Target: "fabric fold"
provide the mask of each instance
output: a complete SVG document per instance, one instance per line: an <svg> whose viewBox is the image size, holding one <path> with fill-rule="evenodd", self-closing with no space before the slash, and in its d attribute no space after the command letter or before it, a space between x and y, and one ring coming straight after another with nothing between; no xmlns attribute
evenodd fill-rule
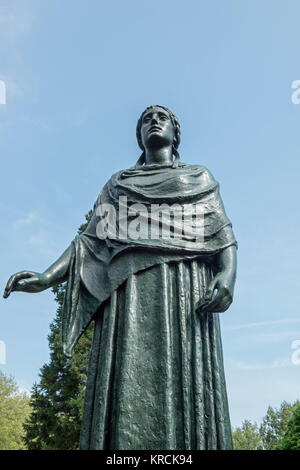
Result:
<svg viewBox="0 0 300 470"><path fill-rule="evenodd" d="M131 275L100 308L95 317L95 328L86 393L81 440L81 450L199 450L232 449L231 431L228 408L218 314L198 314L195 310L195 305L204 292L211 277L210 269L198 259L160 264Z"/></svg>
<svg viewBox="0 0 300 470"><path fill-rule="evenodd" d="M69 357L80 336L85 330L101 306L131 275L159 264L201 258L209 263L212 257L227 247L236 244L230 221L226 214L219 193L219 185L204 166L188 165L182 163L176 168L152 165L120 171L111 178L101 191L95 204L92 218L86 230L72 242L72 252L68 275L68 281L63 310L63 326L62 331L63 351ZM156 225L158 220L152 206L177 203L183 212L187 206L189 211L193 211L195 207L200 207L203 214L203 238L192 240L192 232L183 233L181 238L160 236L156 239L146 236L135 239L124 237L124 219L129 226L134 218L129 210L135 204L143 205L148 214L145 218L147 233L151 235L152 224ZM111 236L109 224L107 224L107 239L99 238L99 225L106 218L99 208L112 207L115 215L116 233L123 236ZM175 231L177 222L175 216L169 220L171 234ZM126 197L126 215L123 206ZM195 228L191 217L191 228Z"/></svg>

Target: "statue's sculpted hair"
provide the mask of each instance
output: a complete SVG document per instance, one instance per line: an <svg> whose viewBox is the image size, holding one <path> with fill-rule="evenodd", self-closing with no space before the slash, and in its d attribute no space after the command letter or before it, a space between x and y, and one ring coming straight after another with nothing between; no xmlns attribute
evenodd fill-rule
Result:
<svg viewBox="0 0 300 470"><path fill-rule="evenodd" d="M136 132L137 139L139 147L141 148L143 152L136 164L136 167L145 164L145 150L142 141L141 133L141 129L143 118L146 112L151 109L156 108L160 108L166 111L168 114L175 130L175 134L173 143L172 147L172 151L175 156L174 162L173 163L173 167L177 167L180 160L180 156L177 150L179 146L181 138L179 137L181 136L180 125L178 119L172 112L172 111L165 107L160 105L151 105L144 110L139 119L137 123Z"/></svg>

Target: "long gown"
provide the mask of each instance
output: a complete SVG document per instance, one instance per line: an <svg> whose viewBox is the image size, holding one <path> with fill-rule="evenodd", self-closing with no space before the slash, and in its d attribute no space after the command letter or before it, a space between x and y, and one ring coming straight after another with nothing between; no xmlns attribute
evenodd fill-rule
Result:
<svg viewBox="0 0 300 470"><path fill-rule="evenodd" d="M197 198L203 202L212 221L209 234L203 246L181 252L182 248L151 242L145 245L121 247L119 242L99 243L96 236L96 221L92 221L86 232L74 242L74 251L64 308L63 340L65 353L69 355L76 342L91 320L96 321L89 365L81 438L81 449L150 450L177 450L232 449L232 440L223 362L219 317L216 313L198 313L195 308L198 301L202 298L211 279L211 264L208 256L236 243L223 207L211 184L203 184L203 178L197 188ZM157 188L164 194L168 180L174 185L174 174L182 180L188 170L194 175L195 170L189 168L170 175L168 171L162 182L160 169L151 173L152 179L142 178L143 190L139 189L140 194L145 192L145 182L149 181L152 193ZM133 186L128 182L125 193L129 196ZM160 179L157 186L152 183L157 173ZM134 187L135 199L139 180L136 177ZM212 209L213 205L222 209L220 214ZM112 260L112 248L118 252ZM208 171L201 166L201 176ZM160 186L163 182L163 192Z"/></svg>
<svg viewBox="0 0 300 470"><path fill-rule="evenodd" d="M230 424L226 392L218 314L196 314L195 306L207 284L209 271L204 264L196 260L158 265L133 275L116 291L97 314L93 344L91 353L81 440L81 449L140 449L173 450L228 449L232 447Z"/></svg>

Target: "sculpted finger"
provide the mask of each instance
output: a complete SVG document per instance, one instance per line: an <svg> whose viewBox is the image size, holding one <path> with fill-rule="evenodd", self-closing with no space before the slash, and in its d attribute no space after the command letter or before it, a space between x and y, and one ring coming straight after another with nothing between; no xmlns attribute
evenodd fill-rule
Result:
<svg viewBox="0 0 300 470"><path fill-rule="evenodd" d="M11 290L8 284L8 282L4 290L3 297L6 298L10 295Z"/></svg>
<svg viewBox="0 0 300 470"><path fill-rule="evenodd" d="M219 300L216 295L216 298L212 301L207 304L204 310L207 312L216 312L219 306Z"/></svg>
<svg viewBox="0 0 300 470"><path fill-rule="evenodd" d="M4 291L3 297L6 298L9 296L12 291L16 290L16 286L19 280L22 279L30 277L36 274L33 272L27 271L23 271L13 275L9 278L8 282Z"/></svg>
<svg viewBox="0 0 300 470"><path fill-rule="evenodd" d="M217 280L213 279L210 283L206 291L205 295L205 299L206 301L210 301L212 299L214 291L217 285Z"/></svg>
<svg viewBox="0 0 300 470"><path fill-rule="evenodd" d="M226 311L230 306L232 302L233 301L229 300L228 301L222 304L220 308L221 309L217 311L221 313L222 313Z"/></svg>
<svg viewBox="0 0 300 470"><path fill-rule="evenodd" d="M12 275L9 279L7 283L5 288L3 297L6 298L10 295L14 281L16 275Z"/></svg>
<svg viewBox="0 0 300 470"><path fill-rule="evenodd" d="M226 299L222 299L219 305L215 311L221 313L226 311L230 306L232 302L232 298L228 297L224 298Z"/></svg>
<svg viewBox="0 0 300 470"><path fill-rule="evenodd" d="M28 281L22 280L19 281L15 284L14 289L16 291L22 291L25 286L26 286L27 282Z"/></svg>
<svg viewBox="0 0 300 470"><path fill-rule="evenodd" d="M14 287L18 279L18 275L16 274L10 277L5 288L3 297L6 298L7 298L14 289Z"/></svg>
<svg viewBox="0 0 300 470"><path fill-rule="evenodd" d="M25 291L29 290L30 292L30 287L35 285L38 280L37 276L32 276L28 279L23 279L17 282L15 289L17 291Z"/></svg>
<svg viewBox="0 0 300 470"><path fill-rule="evenodd" d="M215 297L208 303L205 310L211 312L216 312L219 307L220 309L223 299L224 301L224 296L222 292L222 291L219 290Z"/></svg>
<svg viewBox="0 0 300 470"><path fill-rule="evenodd" d="M230 305L232 301L231 296L230 296L226 294L225 295L221 292L220 292L207 307L205 311L212 312L224 312Z"/></svg>
<svg viewBox="0 0 300 470"><path fill-rule="evenodd" d="M205 309L208 304L210 302L203 299L200 299L198 303L196 305L196 311L199 313L205 310Z"/></svg>
<svg viewBox="0 0 300 470"><path fill-rule="evenodd" d="M7 298L10 294L11 291L6 287L3 294L3 298Z"/></svg>
<svg viewBox="0 0 300 470"><path fill-rule="evenodd" d="M210 306L212 302L214 302L218 294L218 292L214 297L214 293L217 288L217 282L219 282L215 279L213 279L209 285L206 291L204 298L200 299L196 307L196 309L199 313L202 312L207 311L208 306Z"/></svg>

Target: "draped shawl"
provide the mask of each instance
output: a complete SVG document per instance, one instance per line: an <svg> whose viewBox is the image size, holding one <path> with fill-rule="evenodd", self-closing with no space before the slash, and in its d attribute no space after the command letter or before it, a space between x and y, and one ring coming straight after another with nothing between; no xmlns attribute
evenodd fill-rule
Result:
<svg viewBox="0 0 300 470"><path fill-rule="evenodd" d="M93 215L86 230L71 243L71 260L68 273L68 280L63 309L63 352L70 357L74 346L93 318L99 308L130 275L159 264L201 257L209 260L223 249L236 244L230 221L227 216L219 192L219 185L208 170L204 166L181 164L175 169L170 165L147 165L120 171L113 175L101 191L94 206ZM190 210L200 206L204 219L204 237L194 238L192 233L183 233L182 237L155 238L143 237L135 239L127 237L115 237L99 238L98 223L103 221L104 213L97 209L108 204L114 208L115 220L118 231L124 224L124 216L128 223L132 218L127 209L134 204L142 204L147 210L146 224L151 225L153 215L151 210L152 204L164 204L173 205L174 203ZM170 222L170 232L176 233L176 221L174 217ZM120 205L120 200L124 202L125 198L127 204L125 208Z"/></svg>

